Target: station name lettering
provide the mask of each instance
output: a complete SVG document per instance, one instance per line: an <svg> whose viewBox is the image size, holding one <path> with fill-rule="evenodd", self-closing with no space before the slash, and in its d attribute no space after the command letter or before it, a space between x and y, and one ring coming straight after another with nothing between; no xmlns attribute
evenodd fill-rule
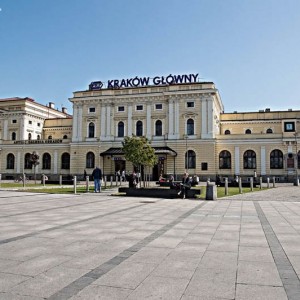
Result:
<svg viewBox="0 0 300 300"><path fill-rule="evenodd" d="M107 88L110 89L128 88L133 87L140 87L152 85L156 86L161 85L184 84L192 83L196 83L199 74L194 74L174 75L171 74L167 76L155 76L154 78L146 77L136 77L128 79L124 79L118 80L119 79L108 80L107 84ZM99 90L103 87L103 83L101 81L92 82L89 86L89 90Z"/></svg>

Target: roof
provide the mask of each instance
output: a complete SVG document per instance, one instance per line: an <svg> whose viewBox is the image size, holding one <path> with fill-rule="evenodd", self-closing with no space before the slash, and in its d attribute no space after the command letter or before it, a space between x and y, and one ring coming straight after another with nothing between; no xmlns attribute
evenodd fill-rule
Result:
<svg viewBox="0 0 300 300"><path fill-rule="evenodd" d="M155 154L168 154L172 156L177 156L177 152L168 147L153 147L155 150ZM100 156L113 155L124 155L123 148L109 148L109 149L101 153L100 152Z"/></svg>

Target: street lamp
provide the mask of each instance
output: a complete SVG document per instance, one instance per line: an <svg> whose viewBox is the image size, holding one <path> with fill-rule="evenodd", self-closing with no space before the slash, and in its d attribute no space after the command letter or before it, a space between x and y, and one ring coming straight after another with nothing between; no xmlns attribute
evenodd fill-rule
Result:
<svg viewBox="0 0 300 300"><path fill-rule="evenodd" d="M295 179L294 186L299 186L298 173L298 155L297 140L297 132L294 133L295 138L296 154L296 159L295 174Z"/></svg>
<svg viewBox="0 0 300 300"><path fill-rule="evenodd" d="M188 136L189 135L185 134L183 136L186 141L186 147L185 158L185 162L186 172L188 172L188 162L189 164L188 157L187 144Z"/></svg>

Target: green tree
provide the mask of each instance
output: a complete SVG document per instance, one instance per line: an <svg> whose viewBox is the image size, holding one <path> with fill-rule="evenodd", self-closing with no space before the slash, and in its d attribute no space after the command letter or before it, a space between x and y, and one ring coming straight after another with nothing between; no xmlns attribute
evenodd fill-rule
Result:
<svg viewBox="0 0 300 300"><path fill-rule="evenodd" d="M141 172L141 170L142 166L153 167L157 162L157 157L155 154L155 149L151 147L151 142L145 137L139 137L133 136L131 137L125 137L123 143L122 141L123 147L123 151L125 155L125 159L128 161L132 162L139 172ZM143 179L145 185L145 181L143 177Z"/></svg>

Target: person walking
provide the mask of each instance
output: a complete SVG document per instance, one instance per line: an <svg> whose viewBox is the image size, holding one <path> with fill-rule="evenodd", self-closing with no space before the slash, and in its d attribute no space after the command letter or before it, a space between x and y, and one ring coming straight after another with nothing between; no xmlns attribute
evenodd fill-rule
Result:
<svg viewBox="0 0 300 300"><path fill-rule="evenodd" d="M102 173L101 169L98 167L97 167L93 170L92 174L94 182L94 192L97 193L97 192L100 193L101 191L101 187Z"/></svg>

